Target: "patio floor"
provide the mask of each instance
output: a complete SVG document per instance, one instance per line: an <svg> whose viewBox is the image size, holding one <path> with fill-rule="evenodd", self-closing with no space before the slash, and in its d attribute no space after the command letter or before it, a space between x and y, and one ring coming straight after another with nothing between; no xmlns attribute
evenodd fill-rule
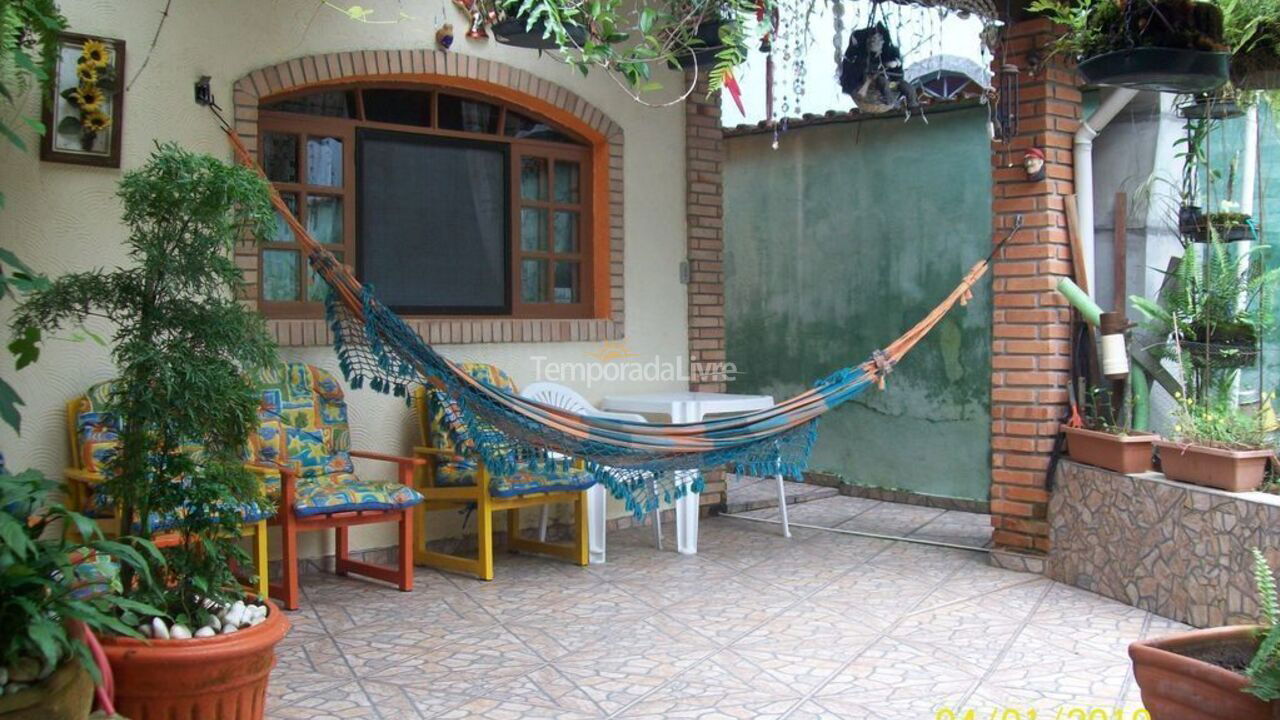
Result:
<svg viewBox="0 0 1280 720"><path fill-rule="evenodd" d="M492 583L418 568L416 590L406 595L374 582L323 575L305 576L303 609L295 613L271 681L267 715L272 718L846 718L932 720L938 708L975 709L985 718L994 709L1037 710L1041 717L1058 709L1140 707L1125 650L1130 641L1182 628L1177 623L1047 579L991 567L984 553L796 528L791 541L778 536L777 527L725 516L703 520L698 556L655 551L647 526L610 534L608 564L581 568L539 557L502 555ZM807 513L842 512L851 498L832 497L802 504Z"/></svg>

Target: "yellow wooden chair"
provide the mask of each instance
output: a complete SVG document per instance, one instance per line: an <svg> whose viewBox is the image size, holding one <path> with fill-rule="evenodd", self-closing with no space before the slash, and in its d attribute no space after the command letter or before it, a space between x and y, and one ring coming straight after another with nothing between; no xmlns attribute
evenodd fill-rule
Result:
<svg viewBox="0 0 1280 720"><path fill-rule="evenodd" d="M588 565L586 490L595 483L594 476L579 467L551 477L523 465L511 475L499 476L492 474L477 454L460 454L451 439L451 430L466 432L465 426L449 426L464 422L457 408L441 391L419 387L413 396L423 446L415 447L415 453L428 461L419 471L417 487L426 499L416 510L419 530L414 556L417 564L474 575L483 580L493 579L493 512L506 510L507 546L509 550L544 554L567 559L581 566ZM474 504L477 523L478 555L475 559L429 550L426 543L425 520L427 512L463 508ZM523 538L520 534L519 514L522 508L568 503L573 505L573 540L565 545ZM497 388L514 394L518 390L511 378L499 368L488 364L464 363L462 368L474 377Z"/></svg>
<svg viewBox="0 0 1280 720"><path fill-rule="evenodd" d="M104 507L96 495L95 486L104 481L102 467L106 455L118 447L117 424L103 412L110 389L110 382L104 382L93 386L83 395L68 402L66 420L72 463L64 472L68 482L70 507L93 518L107 537L117 537L127 534L121 526L120 513ZM253 517L242 526L241 535L252 539L252 554L256 581L250 589L263 599L268 598L268 549L266 517ZM174 545L181 540L176 533L159 533L153 539L158 548ZM249 465L250 471L259 472L258 468Z"/></svg>

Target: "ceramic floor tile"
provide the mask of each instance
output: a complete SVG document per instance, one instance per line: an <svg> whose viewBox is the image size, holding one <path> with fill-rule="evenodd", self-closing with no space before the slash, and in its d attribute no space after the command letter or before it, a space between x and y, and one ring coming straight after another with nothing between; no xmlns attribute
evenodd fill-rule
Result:
<svg viewBox="0 0 1280 720"><path fill-rule="evenodd" d="M665 525L668 547L656 551L648 526L611 533L608 564L582 568L554 559L500 553L493 582L419 568L415 593L402 593L382 583L315 573L305 578L303 610L290 614L293 630L280 645L268 697L269 719L302 718L746 718L918 720L967 700L969 706L1056 708L1065 703L1137 707L1141 699L1131 678L1125 649L1129 641L1183 629L1181 625L1090 593L989 566L986 554L797 528L792 539L781 538L776 526L732 518L707 518L701 523L698 555L675 554L672 522ZM923 526L920 534L974 532L983 526L981 517L837 496L789 506L799 516L846 525L869 513L874 523Z"/></svg>
<svg viewBox="0 0 1280 720"><path fill-rule="evenodd" d="M865 511L842 523L838 527L842 529L876 533L898 537L906 536L944 514L945 510L920 506L891 503L886 502Z"/></svg>
<svg viewBox="0 0 1280 720"><path fill-rule="evenodd" d="M834 527L858 515L882 504L881 501L854 497L837 495L820 501L791 504L788 508L788 518L790 522L806 524L822 527ZM746 517L780 520L781 515L777 506L740 513Z"/></svg>

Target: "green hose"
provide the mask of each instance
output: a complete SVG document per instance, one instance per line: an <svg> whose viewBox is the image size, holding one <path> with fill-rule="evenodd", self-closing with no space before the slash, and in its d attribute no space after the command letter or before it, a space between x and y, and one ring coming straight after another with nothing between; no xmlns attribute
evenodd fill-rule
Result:
<svg viewBox="0 0 1280 720"><path fill-rule="evenodd" d="M1150 415L1150 384L1147 378L1145 370L1137 362L1130 362L1129 384L1131 393L1132 427L1133 431L1149 431Z"/></svg>
<svg viewBox="0 0 1280 720"><path fill-rule="evenodd" d="M1083 290L1070 279L1063 277L1058 283L1057 288L1058 292L1068 299L1072 306L1078 310L1086 321L1093 327L1097 327L1100 322L1100 316L1103 310Z"/></svg>

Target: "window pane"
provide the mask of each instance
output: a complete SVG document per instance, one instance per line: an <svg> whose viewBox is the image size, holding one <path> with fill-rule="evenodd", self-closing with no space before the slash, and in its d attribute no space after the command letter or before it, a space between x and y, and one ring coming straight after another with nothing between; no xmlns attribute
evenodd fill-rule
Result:
<svg viewBox="0 0 1280 720"><path fill-rule="evenodd" d="M554 299L555 303L574 303L579 302L579 262L557 262L555 266L555 276Z"/></svg>
<svg viewBox="0 0 1280 720"><path fill-rule="evenodd" d="M307 195L307 230L317 242L324 244L341 244L343 240L343 208L341 198L336 196Z"/></svg>
<svg viewBox="0 0 1280 720"><path fill-rule="evenodd" d="M524 259L521 263L521 296L523 301L530 303L547 301L546 293L547 271L548 261L539 259Z"/></svg>
<svg viewBox="0 0 1280 720"><path fill-rule="evenodd" d="M262 105L262 110L331 117L354 118L356 105L354 91L329 91L310 94L302 97L282 100Z"/></svg>
<svg viewBox="0 0 1280 720"><path fill-rule="evenodd" d="M362 280L376 287L381 300L393 309L406 312L495 313L509 309L513 270L509 254L516 242L512 237L510 157L504 145L383 130L357 130L361 211L358 216Z"/></svg>
<svg viewBox="0 0 1280 720"><path fill-rule="evenodd" d="M343 183L343 144L341 139L332 137L310 137L307 141L307 183L313 185L337 187L341 187Z"/></svg>
<svg viewBox="0 0 1280 720"><path fill-rule="evenodd" d="M430 93L422 91L401 89L365 89L363 93L363 105L365 119L370 121L420 126L430 126Z"/></svg>
<svg viewBox="0 0 1280 720"><path fill-rule="evenodd" d="M275 231L271 239L272 242L285 243L292 243L296 241L295 234L291 228L286 222L282 215L277 210L275 218ZM297 216L298 202L296 193L282 193L281 196L283 200L295 217Z"/></svg>
<svg viewBox="0 0 1280 720"><path fill-rule="evenodd" d="M262 296L265 301L295 301L299 299L300 292L299 283L299 252L292 250L264 250L262 254Z"/></svg>
<svg viewBox="0 0 1280 720"><path fill-rule="evenodd" d="M558 253L573 253L578 251L578 238L579 218L578 213L558 210L554 216L554 250Z"/></svg>
<svg viewBox="0 0 1280 720"><path fill-rule="evenodd" d="M547 251L547 210L539 208L521 208L521 249L525 251Z"/></svg>
<svg viewBox="0 0 1280 720"><path fill-rule="evenodd" d="M269 132L263 132L262 137L262 162L268 179L274 182L298 182L298 137L294 135Z"/></svg>
<svg viewBox="0 0 1280 720"><path fill-rule="evenodd" d="M508 110L505 116L503 132L505 136L523 139L534 139L558 142L573 143L577 142L542 122Z"/></svg>
<svg viewBox="0 0 1280 720"><path fill-rule="evenodd" d="M326 300L329 292L329 285L312 269L308 262L307 299L310 301L322 302ZM340 263L342 262L342 253L333 253L336 260Z"/></svg>
<svg viewBox="0 0 1280 720"><path fill-rule="evenodd" d="M483 133L497 133L498 107L488 103L442 94L437 98L437 110L439 114L438 127L444 129Z"/></svg>
<svg viewBox="0 0 1280 720"><path fill-rule="evenodd" d="M561 203L578 203L580 199L580 168L578 163L572 162L556 161L555 166L555 201Z"/></svg>
<svg viewBox="0 0 1280 720"><path fill-rule="evenodd" d="M548 173L547 162L546 158L528 157L521 157L521 198L528 200L543 201L547 200L547 177Z"/></svg>

